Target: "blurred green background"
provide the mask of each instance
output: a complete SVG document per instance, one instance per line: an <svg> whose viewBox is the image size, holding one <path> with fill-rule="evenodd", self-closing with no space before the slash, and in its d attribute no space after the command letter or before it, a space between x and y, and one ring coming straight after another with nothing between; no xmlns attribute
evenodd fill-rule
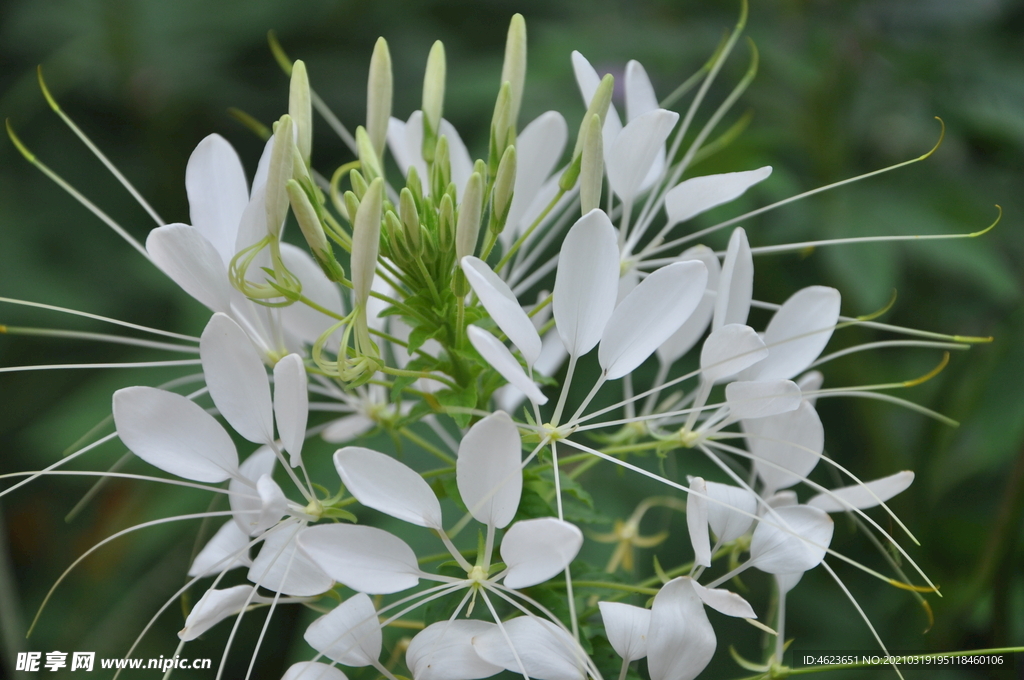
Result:
<svg viewBox="0 0 1024 680"><path fill-rule="evenodd" d="M748 32L760 49L761 72L727 122L750 110L754 119L741 139L695 169L695 175L773 165L773 176L738 203L715 212L702 225L815 187L920 155L936 141L941 116L948 130L940 152L926 162L782 208L744 223L753 246L852 235L970 232L990 224L1000 203L1006 214L997 229L979 240L838 247L757 259L756 298L780 302L801 286L819 282L841 289L845 314L868 314L899 294L885 321L936 331L995 337L995 342L955 355L941 376L902 395L962 422L954 429L892 406L861 400L822 400L827 452L866 479L913 468L918 481L891 504L923 543L909 552L942 588L943 598L931 597L934 627L911 596L842 565L837 569L892 649L939 651L1024 644L1024 312L1021 307L1024 248L1024 3L1006 0L807 1L753 0ZM449 77L446 112L477 156L484 152L509 15L522 11L528 23L530 59L521 126L548 108L563 111L573 132L582 112L569 61L570 50L580 49L600 70L619 73L631 57L642 61L662 96L696 69L735 21L738 2L568 0L407 2L127 0L8 0L0 4L0 110L31 149L142 241L153 223L49 110L34 80L38 63L64 107L168 221L188 221L183 169L194 144L213 131L230 139L252 173L262 144L226 114L234 106L269 124L286 108L287 82L267 50L266 31L274 28L289 55L306 60L314 87L352 129L364 117L366 68L376 36L387 37L395 61L395 114L405 118L418 104L424 59L434 38L447 44ZM153 529L113 543L85 562L56 593L31 640L24 640L25 627L59 573L93 543L135 522L207 508L207 495L136 483L111 483L72 523L63 519L90 485L87 481L48 479L0 499L4 531L0 533L0 676L11 669L14 651L95 650L99 656L120 657L162 602L180 586L197 536L195 521ZM0 144L0 295L59 305L198 335L209 314L21 158L5 139ZM20 372L0 375L0 473L44 467L109 412L110 393L121 386L164 383L184 370ZM807 576L790 598L787 633L799 650L875 650L871 635L836 585L818 569ZM0 336L0 366L157 359L153 352L100 344ZM838 361L828 367L826 387L902 380L926 373L939 359L938 352L886 350ZM310 617L288 608L276 615L254 677L275 678L307 652L300 635ZM714 616L720 652L703 677L730 678L748 675L728 658L727 643L758 659L758 633ZM0 324L108 331L97 323L2 305ZM135 656L171 655L183 618L175 603L148 634ZM349 156L319 120L314 161L326 174ZM834 547L879 566L867 543L839 517ZM262 617L251 616L225 677L242 677ZM740 46L711 95L719 101L746 68L746 49ZM188 655L220 658L227 624L187 648ZM108 466L124 452L113 445L93 455L87 467ZM850 329L833 341L839 346L882 336ZM917 677L958 678L990 676L946 669ZM629 514L630 504L604 508L610 514ZM707 242L722 247L727 233ZM755 592L766 585L750 576Z"/></svg>

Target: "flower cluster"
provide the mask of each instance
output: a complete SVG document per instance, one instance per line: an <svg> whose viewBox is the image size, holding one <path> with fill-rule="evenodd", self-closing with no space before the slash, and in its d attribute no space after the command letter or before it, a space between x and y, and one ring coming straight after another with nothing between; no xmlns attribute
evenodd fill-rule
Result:
<svg viewBox="0 0 1024 680"><path fill-rule="evenodd" d="M613 83L577 52L570 59L586 110L570 146L570 125L553 110L518 128L526 71L526 24L518 14L511 21L486 152L477 160L444 115L446 78L445 47L436 42L427 58L421 107L404 121L392 116L392 69L387 43L379 39L370 62L365 123L350 134L312 91L305 66L274 47L291 77L288 110L274 125L251 183L234 148L219 135L207 136L192 153L185 176L191 224L157 224L143 246L76 194L212 315L200 338L176 336L174 350L197 353L204 387L182 395L182 382L117 390L112 405L114 432L30 478L49 473L115 436L146 463L172 476L160 480L227 496L230 509L186 516L228 518L193 559L186 584L157 615L189 588L204 587L178 634L182 645L233 619L224 658L247 611L293 604L323 613L304 632L316 655L289 668L286 680L346 677L338 667L369 667L394 680L398 663L416 680L472 680L505 671L540 680L600 678L610 670L594 648L604 640L621 659L620 679L642 658L651 680L686 680L699 676L718 648L713 622L718 614L748 620L775 640L758 668L767 673L783 664L786 595L808 570L822 567L848 593L826 556L908 590L929 591L934 586L905 551L865 510L877 507L913 538L885 503L913 483L909 470L866 482L827 456L817 400L836 397L880 399L940 417L886 392L921 381L827 388L820 367L839 356L890 345L952 350L981 339L921 332L841 314L841 292L826 286L804 287L779 304L754 299L754 256L831 243L751 247L740 223L754 212L687 234L685 223L742 195L772 174L770 167L694 176L692 165L730 142L736 127L711 138L756 71L756 51L745 76L709 116L698 113L743 30L742 20L703 67L660 102L642 65L632 60L625 68L624 118L613 103ZM610 532L589 532L594 553L616 544L603 574L577 559L587 534L578 525L606 521L581 482L599 462L658 481L667 495L647 498ZM831 513L847 513L910 565L890 578L833 549ZM318 108L351 149L354 159L323 175L313 161L313 111ZM653 549L671 537L686 536L692 561L656 566L653 580L631 582L639 550ZM357 441L378 431L439 458L444 467L423 471ZM761 610L724 586L750 567L772 576L775 605ZM443 556L420 556L371 511L424 528L444 546ZM854 324L909 336L823 353L837 330ZM332 456L341 486L307 468L313 436L341 446ZM641 536L641 519L654 506L684 512L686 518L661 534ZM717 481L678 472L693 451L719 470ZM384 658L383 648L393 627L419 629ZM811 478L815 468L828 466L847 482L830 489ZM696 242L734 225L724 252ZM774 312L763 330L747 324L751 308ZM217 417L256 449L240 461L234 438ZM305 248L284 241L287 223L297 223ZM441 501L464 517L446 528ZM579 363L596 348L597 371L589 374ZM10 133L30 161L65 185ZM473 519L480 524L469 544L458 539ZM652 380L634 373L647 362L658 365ZM669 107L692 93L682 115Z"/></svg>

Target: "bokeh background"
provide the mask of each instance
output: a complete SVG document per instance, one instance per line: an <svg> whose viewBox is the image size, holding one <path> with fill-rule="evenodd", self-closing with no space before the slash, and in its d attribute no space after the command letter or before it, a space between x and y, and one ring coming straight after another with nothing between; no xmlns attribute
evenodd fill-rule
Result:
<svg viewBox="0 0 1024 680"><path fill-rule="evenodd" d="M895 407L865 400L822 400L827 451L866 479L912 468L918 481L891 504L923 543L909 551L942 588L943 598L930 596L934 626L911 596L842 566L838 570L892 649L937 651L1024 644L1024 311L1021 306L1024 247L1024 3L1010 0L753 1L748 32L760 50L760 73L727 122L750 112L752 122L737 142L695 168L696 175L773 165L773 176L737 204L714 212L704 224L809 189L918 156L938 139L937 115L947 123L945 143L928 161L779 209L744 224L753 245L850 236L970 232L990 224L1000 203L1006 214L997 229L980 239L839 247L757 259L756 297L780 302L801 286L820 282L842 290L844 314L868 314L899 293L886 321L929 330L994 337L995 341L955 355L941 376L902 395L961 421L955 429ZM364 119L366 69L376 36L388 38L394 60L396 116L418 108L424 58L434 38L446 42L449 72L446 114L478 155L485 147L509 16L518 10L529 22L529 71L521 125L548 108L564 112L573 132L582 112L568 57L578 48L602 71L620 72L631 57L643 62L662 96L700 66L735 20L739 2L566 0L399 2L219 0L7 0L0 4L0 110L31 149L142 241L153 223L49 110L35 82L38 63L64 107L169 222L189 220L182 177L194 144L213 131L228 137L252 172L262 144L226 113L235 106L269 124L286 108L287 82L267 49L266 32L273 28L290 55L306 60L315 88L351 128ZM158 606L179 587L197 538L196 522L151 529L111 544L88 560L60 587L29 641L24 628L59 573L94 542L136 522L207 508L208 497L144 484L112 482L70 523L64 518L91 485L87 481L49 479L0 499L0 676L12 672L15 651L95 650L99 656L120 657ZM4 139L0 144L0 295L79 309L166 329L199 334L208 314L33 167ZM109 413L109 394L121 386L164 383L183 369L10 373L0 375L0 474L46 466ZM875 650L871 635L835 584L817 569L791 595L787 632L800 650ZM157 359L153 352L78 341L0 336L0 366ZM828 386L915 378L938 363L938 352L889 350L856 356L829 366ZM308 651L300 639L307 615L286 610L275 617L254 677L274 678ZM727 655L728 640L749 658L759 659L761 639L755 630L718 619L720 654L702 678L748 676ZM0 304L0 324L105 331L101 324ZM183 614L175 603L144 640L136 657L172 654ZM324 125L318 122L315 161L326 172L350 158ZM834 546L879 565L868 544L840 517ZM711 95L720 100L746 69L747 48L740 46ZM217 629L188 652L219 659L226 631ZM91 467L111 465L124 451L113 445L93 455ZM944 670L926 674L936 678L989 677L989 671ZM225 677L243 677L248 651L234 654ZM882 336L851 329L835 340L839 346ZM250 617L240 634L252 640L262 617ZM665 545L658 554L666 564L686 550ZM606 511L625 515L631 507L609 498ZM649 553L637 568L649 574ZM723 246L726 233L707 244Z"/></svg>

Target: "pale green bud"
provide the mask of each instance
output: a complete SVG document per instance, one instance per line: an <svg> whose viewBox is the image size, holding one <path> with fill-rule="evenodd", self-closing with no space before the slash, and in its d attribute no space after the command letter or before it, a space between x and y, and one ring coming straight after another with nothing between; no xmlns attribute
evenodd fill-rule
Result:
<svg viewBox="0 0 1024 680"><path fill-rule="evenodd" d="M378 154L374 147L370 137L364 127L358 126L356 132L356 136L357 148L360 161L360 166L369 181L383 176L380 164Z"/></svg>
<svg viewBox="0 0 1024 680"><path fill-rule="evenodd" d="M467 182L464 194L459 208L456 235L456 257L460 262L463 257L475 254L481 222L483 191L483 180L479 173L474 172Z"/></svg>
<svg viewBox="0 0 1024 680"><path fill-rule="evenodd" d="M367 182L358 170L353 169L350 173L350 180L352 187L352 189L357 199L362 200L367 189Z"/></svg>
<svg viewBox="0 0 1024 680"><path fill-rule="evenodd" d="M586 126L585 138L581 155L580 195L582 215L600 206L600 200L603 186L604 172L602 120L597 114L593 114Z"/></svg>
<svg viewBox="0 0 1024 680"><path fill-rule="evenodd" d="M506 81L501 87L495 105L490 128L489 155L489 163L492 171L496 170L497 164L506 147L512 142L510 123L511 103L510 84Z"/></svg>
<svg viewBox="0 0 1024 680"><path fill-rule="evenodd" d="M486 185L490 173L489 172L486 164L481 159L477 159L474 163L473 171L480 174Z"/></svg>
<svg viewBox="0 0 1024 680"><path fill-rule="evenodd" d="M346 211L349 216L350 223L354 225L355 217L357 213L360 202L358 198L353 191L346 191L343 197Z"/></svg>
<svg viewBox="0 0 1024 680"><path fill-rule="evenodd" d="M431 194L435 199L445 192L448 185L451 181L451 174L448 143L446 136L440 136L436 141L433 164L430 169L431 176L430 183Z"/></svg>
<svg viewBox="0 0 1024 680"><path fill-rule="evenodd" d="M378 258L383 200L383 179L378 177L370 183L355 215L352 240L351 269L355 306L364 306L367 302L374 277Z"/></svg>
<svg viewBox="0 0 1024 680"><path fill-rule="evenodd" d="M367 104L366 129L378 160L382 160L385 148L387 132L392 107L393 83L391 58L386 40L381 36L376 42L370 63L367 87Z"/></svg>
<svg viewBox="0 0 1024 680"><path fill-rule="evenodd" d="M612 92L614 84L614 77L607 73L601 81L581 122L572 158L569 165L559 180L560 189L567 191L573 188L580 174L582 149L589 120L595 114L599 116L601 121L605 120L610 105Z"/></svg>
<svg viewBox="0 0 1024 680"><path fill-rule="evenodd" d="M445 53L443 43L436 41L433 45L429 54L425 71L422 100L422 107L424 131L422 153L425 161L429 163L434 160L435 145L443 113L443 107L445 91L446 71Z"/></svg>
<svg viewBox="0 0 1024 680"><path fill-rule="evenodd" d="M269 163L266 187L265 204L268 232L274 236L278 236L288 211L289 202L286 189L286 183L292 176L294 167L293 158L295 151L293 121L289 115L284 115L277 123L274 136L274 144Z"/></svg>
<svg viewBox="0 0 1024 680"><path fill-rule="evenodd" d="M383 220L392 248L392 255L399 259L407 259L412 255L409 251L408 245L403 225L397 214L391 210L387 210Z"/></svg>
<svg viewBox="0 0 1024 680"><path fill-rule="evenodd" d="M307 194L298 181L292 179L287 182L286 187L293 211L305 239L316 260L328 278L334 281L341 281L344 277L344 270L335 258L332 248L327 240L319 214Z"/></svg>
<svg viewBox="0 0 1024 680"><path fill-rule="evenodd" d="M511 19L507 36L501 82L510 84L510 103L509 124L515 129L523 96L527 62L527 38L525 21L522 15L517 13Z"/></svg>
<svg viewBox="0 0 1024 680"><path fill-rule="evenodd" d="M421 247L420 222L415 200L413 194L409 188L403 188L400 194L399 209L401 221L404 227L406 236L412 247L415 253L419 253Z"/></svg>
<svg viewBox="0 0 1024 680"><path fill-rule="evenodd" d="M406 179L406 186L412 193L417 202L422 202L423 198L422 184L418 176L418 172L414 166L410 166L408 172Z"/></svg>
<svg viewBox="0 0 1024 680"><path fill-rule="evenodd" d="M292 64L289 95L289 115L293 120L297 130L297 137L296 141L301 159L306 165L310 164L313 121L310 87L306 68L303 61L297 60Z"/></svg>
<svg viewBox="0 0 1024 680"><path fill-rule="evenodd" d="M499 233L504 229L514 193L514 189L517 167L517 158L515 146L508 146L499 163L492 192L491 215L489 229L495 233Z"/></svg>
<svg viewBox="0 0 1024 680"><path fill-rule="evenodd" d="M451 195L446 193L442 197L438 210L438 244L440 252L448 252L451 248L454 242L455 226L454 202L452 200Z"/></svg>

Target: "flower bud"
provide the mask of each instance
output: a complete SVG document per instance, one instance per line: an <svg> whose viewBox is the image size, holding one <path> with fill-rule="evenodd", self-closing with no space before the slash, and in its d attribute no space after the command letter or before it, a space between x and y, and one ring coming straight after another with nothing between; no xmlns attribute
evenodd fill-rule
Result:
<svg viewBox="0 0 1024 680"><path fill-rule="evenodd" d="M474 172L469 179L459 208L456 235L456 255L457 261L461 261L463 257L475 254L480 227L482 208L483 180L479 173Z"/></svg>
<svg viewBox="0 0 1024 680"><path fill-rule="evenodd" d="M306 68L303 61L298 60L293 63L291 73L288 110L296 128L296 141L300 156L304 164L309 165L311 155L312 133L313 120L310 87Z"/></svg>
<svg viewBox="0 0 1024 680"><path fill-rule="evenodd" d="M600 83L581 122L580 128L570 165L563 174L559 181L559 186L564 192L574 187L579 176L582 150L588 121L592 115L597 114L603 122L606 118L610 104L614 83L614 77L610 74L606 74Z"/></svg>
<svg viewBox="0 0 1024 680"><path fill-rule="evenodd" d="M298 181L291 179L286 183L286 188L296 219L310 249L324 273L333 281L341 281L344 277L344 270L337 261L325 234L319 213Z"/></svg>
<svg viewBox="0 0 1024 680"><path fill-rule="evenodd" d="M489 228L495 234L499 233L504 229L514 193L517 158L515 146L509 146L505 151L498 166L491 198L491 214Z"/></svg>
<svg viewBox="0 0 1024 680"><path fill-rule="evenodd" d="M399 208L400 216L407 239L411 245L415 255L419 253L421 246L420 223L418 212L416 206L415 198L409 188L403 188L400 194Z"/></svg>
<svg viewBox="0 0 1024 680"><path fill-rule="evenodd" d="M510 127L511 99L510 84L506 81L500 88L491 121L489 147L489 166L492 172L496 171L497 165L506 147L513 142L513 131Z"/></svg>
<svg viewBox="0 0 1024 680"><path fill-rule="evenodd" d="M364 306L368 299L375 272L378 257L383 201L383 180L378 177L370 183L355 215L355 222L353 228L353 240L351 258L351 270L355 306Z"/></svg>
<svg viewBox="0 0 1024 680"><path fill-rule="evenodd" d="M346 191L343 197L346 211L349 216L349 221L354 225L356 216L360 202L353 191Z"/></svg>
<svg viewBox="0 0 1024 680"><path fill-rule="evenodd" d="M446 75L446 64L444 47L442 41L436 41L433 45L429 54L425 71L422 100L423 123L424 127L422 155L427 164L433 162L436 142L443 113Z"/></svg>
<svg viewBox="0 0 1024 680"><path fill-rule="evenodd" d="M353 169L350 173L350 182L352 186L352 190L358 200L362 200L367 189L367 182L358 170Z"/></svg>
<svg viewBox="0 0 1024 680"><path fill-rule="evenodd" d="M357 148L360 161L360 166L369 181L383 176L379 160L379 157L365 128L358 126L356 132L356 136Z"/></svg>
<svg viewBox="0 0 1024 680"><path fill-rule="evenodd" d="M451 173L448 142L446 136L442 136L436 139L436 147L434 153L434 160L430 170L430 191L436 202L445 191L448 185L451 181Z"/></svg>
<svg viewBox="0 0 1024 680"><path fill-rule="evenodd" d="M597 114L593 114L585 125L586 131L581 156L580 195L582 214L587 214L591 209L599 208L604 176L603 139L601 118Z"/></svg>
<svg viewBox="0 0 1024 680"><path fill-rule="evenodd" d="M410 166L408 172L406 179L406 187L409 189L417 203L421 203L423 199L423 193L421 181L418 175L418 172L414 166Z"/></svg>
<svg viewBox="0 0 1024 680"><path fill-rule="evenodd" d="M386 40L381 36L376 42L370 63L367 87L367 103L366 130L379 162L382 160L385 148L387 131L392 108L393 82L391 58Z"/></svg>
<svg viewBox="0 0 1024 680"><path fill-rule="evenodd" d="M526 72L527 58L527 38L525 21L522 15L517 13L511 19L507 36L501 79L502 83L510 83L510 109L508 123L515 129L522 100Z"/></svg>
<svg viewBox="0 0 1024 680"><path fill-rule="evenodd" d="M444 193L441 198L438 210L438 244L440 252L448 252L454 243L455 227L454 204L450 194Z"/></svg>
<svg viewBox="0 0 1024 680"><path fill-rule="evenodd" d="M289 115L284 115L277 123L274 136L274 143L270 158L266 186L265 206L268 232L274 236L278 236L288 211L288 197L285 184L293 176L293 156L295 152L294 131L293 121Z"/></svg>

